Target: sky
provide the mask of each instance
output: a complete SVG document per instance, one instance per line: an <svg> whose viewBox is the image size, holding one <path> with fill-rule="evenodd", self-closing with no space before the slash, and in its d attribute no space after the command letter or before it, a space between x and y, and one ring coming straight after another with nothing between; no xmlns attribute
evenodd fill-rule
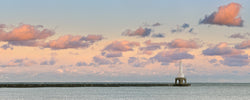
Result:
<svg viewBox="0 0 250 100"><path fill-rule="evenodd" d="M0 82L174 82L174 79L177 75L179 63L182 60L185 76L189 82L250 82L250 25L249 0L187 0L183 1L171 0L107 0L103 1L97 0L6 0L1 2L0 7L1 14L0 19Z"/></svg>

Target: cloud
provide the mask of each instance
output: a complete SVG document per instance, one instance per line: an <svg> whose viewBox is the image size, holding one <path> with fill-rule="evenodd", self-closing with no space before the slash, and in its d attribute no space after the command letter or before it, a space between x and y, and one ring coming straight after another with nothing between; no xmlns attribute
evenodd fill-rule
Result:
<svg viewBox="0 0 250 100"><path fill-rule="evenodd" d="M103 52L102 55L108 58L121 57L122 57L122 53L120 52L108 52L110 53Z"/></svg>
<svg viewBox="0 0 250 100"><path fill-rule="evenodd" d="M102 35L89 35L85 37L83 36L77 36L67 35L59 37L57 40L52 40L46 43L45 40L46 39L49 37L50 37L56 33L52 30L46 29L44 29L42 25L38 25L20 24L19 26L15 27L9 31L7 31L5 31L5 27L6 28L10 29L4 24L1 24L0 27L0 41L3 41L8 42L9 45L22 46L27 46L38 47L55 49L59 49L78 48L85 48L97 41L99 41L103 39ZM5 47L7 46L6 44Z"/></svg>
<svg viewBox="0 0 250 100"><path fill-rule="evenodd" d="M143 28L141 27L136 30L135 31L127 30L126 31L122 33L122 35L129 36L137 36L144 37L149 36L152 30L148 28Z"/></svg>
<svg viewBox="0 0 250 100"><path fill-rule="evenodd" d="M144 50L142 53L144 54L151 55L153 54L153 51L148 50Z"/></svg>
<svg viewBox="0 0 250 100"><path fill-rule="evenodd" d="M51 60L46 60L40 63L40 65L52 65L56 64L56 62L54 58L49 59Z"/></svg>
<svg viewBox="0 0 250 100"><path fill-rule="evenodd" d="M191 28L190 27L190 25L186 23L185 22L182 26L181 24L181 28L178 24L176 29L173 29L172 28L171 33L179 33L184 32L193 33L193 30L195 29ZM184 31L187 29L189 29L188 31Z"/></svg>
<svg viewBox="0 0 250 100"><path fill-rule="evenodd" d="M43 41L30 40L28 40L30 41L9 41L8 43L12 45L19 46L25 46L38 47L43 47L45 44L45 42Z"/></svg>
<svg viewBox="0 0 250 100"><path fill-rule="evenodd" d="M173 29L172 28L171 33L179 33L183 31L184 30L178 27L180 26L177 26L177 29Z"/></svg>
<svg viewBox="0 0 250 100"><path fill-rule="evenodd" d="M139 49L143 51L144 50L150 50L150 51L154 50L161 49L161 46L159 45L148 45L150 46L142 47Z"/></svg>
<svg viewBox="0 0 250 100"><path fill-rule="evenodd" d="M247 38L246 35L241 34L239 33L235 33L237 34L233 34L229 36L229 38L233 38L236 39L237 38L242 39L246 39Z"/></svg>
<svg viewBox="0 0 250 100"><path fill-rule="evenodd" d="M144 42L147 46L166 46L168 44L165 42L153 42L150 40L148 40Z"/></svg>
<svg viewBox="0 0 250 100"><path fill-rule="evenodd" d="M235 48L240 49L246 49L250 48L250 40L245 40L247 41L244 41L236 45L235 44Z"/></svg>
<svg viewBox="0 0 250 100"><path fill-rule="evenodd" d="M194 29L194 28L192 28L187 32L192 33Z"/></svg>
<svg viewBox="0 0 250 100"><path fill-rule="evenodd" d="M25 59L15 59L8 62L8 64L2 65L0 65L2 67L10 67L23 66L30 66L36 64L36 62L27 58L23 58Z"/></svg>
<svg viewBox="0 0 250 100"><path fill-rule="evenodd" d="M46 43L44 47L46 48L57 49L61 49L76 48L87 48L90 44L86 42L82 42L85 40L81 39L84 37L79 35L75 36L70 35L66 35L64 36L59 37L57 40L48 41L50 42Z"/></svg>
<svg viewBox="0 0 250 100"><path fill-rule="evenodd" d="M209 62L213 64L217 62L217 59L213 59L209 60Z"/></svg>
<svg viewBox="0 0 250 100"><path fill-rule="evenodd" d="M1 48L5 50L9 49L12 50L13 50L13 47L8 44L5 44L0 47Z"/></svg>
<svg viewBox="0 0 250 100"><path fill-rule="evenodd" d="M149 45L145 47L141 47L140 50L143 51L143 54L151 55L153 52L152 51L159 49L161 49L161 46L159 45Z"/></svg>
<svg viewBox="0 0 250 100"><path fill-rule="evenodd" d="M159 38L164 38L166 36L162 33L157 33L159 34L154 34L150 37Z"/></svg>
<svg viewBox="0 0 250 100"><path fill-rule="evenodd" d="M221 60L221 64L229 66L245 66L249 64L250 60L249 58L248 60L248 55L247 54L245 55L239 55L227 56L223 57L224 59L225 60Z"/></svg>
<svg viewBox="0 0 250 100"><path fill-rule="evenodd" d="M111 64L113 63L109 60L105 59L105 57L101 56L97 56L93 57L94 62L98 64L99 65L106 65Z"/></svg>
<svg viewBox="0 0 250 100"><path fill-rule="evenodd" d="M82 37L82 40L93 42L99 41L103 39L103 36L101 35L87 35L86 37Z"/></svg>
<svg viewBox="0 0 250 100"><path fill-rule="evenodd" d="M0 30L0 41L8 41L6 42L13 41L25 41L34 40L45 39L55 34L56 33L52 30L47 29L43 29L43 26L39 25L33 26L35 25L24 24L20 24L20 25L12 29L11 31L7 32L3 29ZM5 28L4 26L3 28Z"/></svg>
<svg viewBox="0 0 250 100"><path fill-rule="evenodd" d="M143 67L147 65L149 63L147 59L145 58L131 57L129 57L128 62L128 64L132 65L134 67Z"/></svg>
<svg viewBox="0 0 250 100"><path fill-rule="evenodd" d="M218 56L233 55L237 55L243 53L243 51L230 47L228 47L228 44L224 42L223 42L221 43L220 43L214 46L210 47L205 50L202 51L203 54L209 56Z"/></svg>
<svg viewBox="0 0 250 100"><path fill-rule="evenodd" d="M145 54L149 55L153 54L153 51L161 49L161 46L165 46L168 44L165 42L158 42L160 43L154 42L156 43L152 42L150 41L152 40L148 40L144 42L146 45L145 47L140 47L139 50L140 48L140 52L141 50L143 54Z"/></svg>
<svg viewBox="0 0 250 100"><path fill-rule="evenodd" d="M77 52L69 52L69 54L74 55L79 55L79 53Z"/></svg>
<svg viewBox="0 0 250 100"><path fill-rule="evenodd" d="M85 62L78 62L77 61L76 66L90 66Z"/></svg>
<svg viewBox="0 0 250 100"><path fill-rule="evenodd" d="M207 48L209 49L203 50L203 54L209 56L220 56L224 59L220 61L221 64L229 66L244 66L249 64L248 54L244 54L243 55L244 51L230 47L228 47L228 44L224 42L220 43L212 47Z"/></svg>
<svg viewBox="0 0 250 100"><path fill-rule="evenodd" d="M169 43L168 42L168 47L171 48L187 48L196 49L201 47L201 45L199 45L196 41L192 40L186 40L180 39L176 39L174 40Z"/></svg>
<svg viewBox="0 0 250 100"><path fill-rule="evenodd" d="M59 49L77 48L86 48L88 47L95 42L98 41L102 40L104 38L100 35L89 35L85 37L85 36L76 35L76 36L69 35L65 35L60 37L56 40L52 40L47 43L42 46L46 48L56 49L54 50Z"/></svg>
<svg viewBox="0 0 250 100"><path fill-rule="evenodd" d="M131 42L124 40L122 41L114 41L110 44L106 46L103 50L106 51L104 50L111 52L121 52L132 51L135 46L140 46L140 43L136 42Z"/></svg>
<svg viewBox="0 0 250 100"><path fill-rule="evenodd" d="M55 34L54 30L44 29L42 25L33 25L25 24L21 24L18 26L13 28L11 27L7 27L7 25L2 25L2 28L0 28L0 41L3 41L8 42L9 45L22 46L42 46L44 44L44 40L49 37ZM10 31L5 31L8 30Z"/></svg>
<svg viewBox="0 0 250 100"><path fill-rule="evenodd" d="M215 12L208 16L204 16L206 17L198 23L203 24L214 24L218 25L235 26L242 27L243 25L243 19L242 21L241 17L237 17L239 16L240 8L241 10L241 5L237 3L232 2L232 3L229 4L224 6L219 7L218 12Z"/></svg>
<svg viewBox="0 0 250 100"><path fill-rule="evenodd" d="M161 25L158 21L157 23L151 25L154 27L161 26L162 24Z"/></svg>
<svg viewBox="0 0 250 100"><path fill-rule="evenodd" d="M117 64L122 64L122 63L118 58L108 59L103 56L94 56L93 58L94 64L102 65L106 65Z"/></svg>
<svg viewBox="0 0 250 100"><path fill-rule="evenodd" d="M168 65L168 64L179 60L186 59L194 59L194 56L190 54L186 51L182 50L171 50L167 51L164 51L160 52L156 55L155 56L150 58L150 59L154 61L155 60L162 63L162 65Z"/></svg>
<svg viewBox="0 0 250 100"><path fill-rule="evenodd" d="M4 24L0 24L0 28L6 28L8 26Z"/></svg>
<svg viewBox="0 0 250 100"><path fill-rule="evenodd" d="M186 23L185 23L182 25L183 26L181 27L185 29L190 27L190 25Z"/></svg>

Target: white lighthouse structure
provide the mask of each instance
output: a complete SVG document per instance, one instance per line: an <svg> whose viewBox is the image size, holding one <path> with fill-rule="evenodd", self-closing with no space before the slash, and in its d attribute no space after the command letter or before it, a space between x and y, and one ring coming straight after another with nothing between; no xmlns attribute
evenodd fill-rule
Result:
<svg viewBox="0 0 250 100"><path fill-rule="evenodd" d="M179 70L176 78L175 79L175 84L173 85L178 86L188 86L191 84L187 84L186 78L185 77L183 71L182 61L180 61L179 64Z"/></svg>
<svg viewBox="0 0 250 100"><path fill-rule="evenodd" d="M181 77L184 78L183 68L182 63L182 61L180 61L179 64L179 71L177 77Z"/></svg>

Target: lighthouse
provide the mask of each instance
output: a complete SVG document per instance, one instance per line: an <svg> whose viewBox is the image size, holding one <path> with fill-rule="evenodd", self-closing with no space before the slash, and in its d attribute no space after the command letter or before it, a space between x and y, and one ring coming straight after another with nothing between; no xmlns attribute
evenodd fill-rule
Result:
<svg viewBox="0 0 250 100"><path fill-rule="evenodd" d="M180 61L179 64L179 70L176 78L175 79L175 84L173 85L178 86L188 86L191 84L187 84L186 78L185 77L183 71L182 61Z"/></svg>
<svg viewBox="0 0 250 100"><path fill-rule="evenodd" d="M183 78L184 78L183 68L182 63L182 61L180 61L179 66L179 71L177 76Z"/></svg>

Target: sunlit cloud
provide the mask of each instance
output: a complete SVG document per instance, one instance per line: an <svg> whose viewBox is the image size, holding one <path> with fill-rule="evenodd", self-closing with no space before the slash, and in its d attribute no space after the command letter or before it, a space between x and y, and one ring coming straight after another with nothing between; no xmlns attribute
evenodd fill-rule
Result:
<svg viewBox="0 0 250 100"><path fill-rule="evenodd" d="M241 55L224 56L224 58L223 56L224 60L221 60L221 63L228 66L245 66L249 64L250 62L250 60L247 54L243 55L239 54Z"/></svg>
<svg viewBox="0 0 250 100"><path fill-rule="evenodd" d="M45 48L50 48L55 50L57 49L61 49L76 48L76 49L79 48L86 48L88 47L93 43L97 41L99 41L103 39L104 38L100 35L89 35L86 37L78 35L74 36L70 35L65 35L58 38L59 39L48 41L50 42L43 44L45 45L41 45Z"/></svg>
<svg viewBox="0 0 250 100"><path fill-rule="evenodd" d="M247 41L244 41L236 45L235 48L240 49L246 49L250 48L250 40L245 40Z"/></svg>
<svg viewBox="0 0 250 100"><path fill-rule="evenodd" d="M205 18L198 23L202 24L214 24L218 25L235 26L242 27L243 25L243 21L239 15L240 10L242 6L240 4L232 2L233 3L227 4L229 5L220 6L218 10L218 12L215 12L210 15L205 17Z"/></svg>
<svg viewBox="0 0 250 100"><path fill-rule="evenodd" d="M81 39L84 37L79 35L75 36L70 35L66 35L64 36L59 37L57 40L48 41L50 42L46 43L44 47L46 48L57 49L61 49L76 48L87 48L90 44L86 42L82 42L85 40Z"/></svg>
<svg viewBox="0 0 250 100"><path fill-rule="evenodd" d="M196 49L201 47L201 46L197 41L193 40L186 40L180 39L176 39L174 40L169 43L168 42L168 47L171 48L187 48Z"/></svg>
<svg viewBox="0 0 250 100"><path fill-rule="evenodd" d="M105 51L116 52L121 52L132 51L134 47L139 46L140 46L140 43L138 42L132 42L124 40L120 41L114 41L110 44L106 46L103 50Z"/></svg>
<svg viewBox="0 0 250 100"><path fill-rule="evenodd" d="M142 51L143 54L152 55L153 53L153 51L158 50L162 48L162 46L167 46L167 43L165 42L151 42L151 40L148 40L143 43L147 45L144 47L140 47L139 50Z"/></svg>
<svg viewBox="0 0 250 100"><path fill-rule="evenodd" d="M43 26L41 25L35 25L37 26L33 25L25 24L20 24L20 25L14 28L10 31L6 31L4 28L6 27L1 28L0 31L0 41L8 41L6 42L13 41L25 41L34 40L45 39L55 34L56 33L52 30L47 29L43 29Z"/></svg>
<svg viewBox="0 0 250 100"><path fill-rule="evenodd" d="M54 35L55 34L54 30L46 29L41 25L36 25L24 24L20 24L20 25L13 28L11 27L7 27L7 25L3 24L2 23L2 28L0 28L0 41L8 42L8 45L23 46L40 46L44 44L44 40L49 37ZM7 31L8 30L10 31Z"/></svg>
<svg viewBox="0 0 250 100"><path fill-rule="evenodd" d="M205 55L212 56L214 56L218 55L216 56L231 55L235 55L243 53L243 51L233 48L228 46L228 43L224 42L222 42L214 46L208 48L202 51L204 52L201 52Z"/></svg>
<svg viewBox="0 0 250 100"><path fill-rule="evenodd" d="M101 35L87 35L86 37L82 37L82 40L93 42L99 41L103 39L103 36Z"/></svg>
<svg viewBox="0 0 250 100"><path fill-rule="evenodd" d="M220 43L214 46L210 47L205 50L203 50L203 54L207 56L220 56L224 59L220 61L221 64L229 66L244 66L249 64L248 54L244 54L243 55L244 51L238 49L232 48L234 47L229 47L227 43L224 42Z"/></svg>
<svg viewBox="0 0 250 100"><path fill-rule="evenodd" d="M171 50L159 52L158 54L153 57L150 58L151 60L161 62L162 65L168 65L170 63L177 62L175 61L186 59L194 59L194 55L190 54L185 50L182 50L178 49L176 50Z"/></svg>

